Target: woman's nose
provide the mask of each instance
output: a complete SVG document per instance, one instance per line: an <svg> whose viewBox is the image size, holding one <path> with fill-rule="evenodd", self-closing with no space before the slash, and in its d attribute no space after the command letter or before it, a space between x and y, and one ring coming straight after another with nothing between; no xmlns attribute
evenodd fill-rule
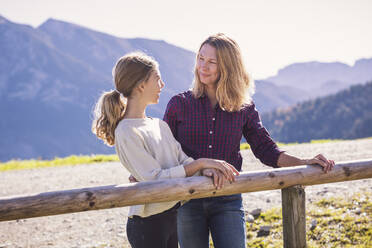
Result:
<svg viewBox="0 0 372 248"><path fill-rule="evenodd" d="M203 61L202 61L200 65L200 68L204 70L207 70L208 68L207 63Z"/></svg>

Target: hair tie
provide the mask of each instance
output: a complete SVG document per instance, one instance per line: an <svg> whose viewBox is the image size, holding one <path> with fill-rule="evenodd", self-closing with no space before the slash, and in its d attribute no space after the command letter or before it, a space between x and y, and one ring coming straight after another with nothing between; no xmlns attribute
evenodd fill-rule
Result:
<svg viewBox="0 0 372 248"><path fill-rule="evenodd" d="M112 90L114 91L119 94L119 95L124 97L124 96L121 92L116 89Z"/></svg>

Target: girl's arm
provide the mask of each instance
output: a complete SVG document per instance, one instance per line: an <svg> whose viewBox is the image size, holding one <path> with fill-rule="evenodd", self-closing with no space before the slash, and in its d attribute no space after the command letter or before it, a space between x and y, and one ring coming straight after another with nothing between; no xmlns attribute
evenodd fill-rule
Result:
<svg viewBox="0 0 372 248"><path fill-rule="evenodd" d="M189 164L184 166L186 172L186 176L191 176L195 174L198 171L205 169L215 169L219 171L231 182L235 181L235 175L239 175L239 173L235 168L235 167L228 163L222 160L211 159L205 158L200 158L202 159L198 159L193 162Z"/></svg>
<svg viewBox="0 0 372 248"><path fill-rule="evenodd" d="M190 158L184 160L176 166L169 168L163 168L159 163L145 148L141 136L134 131L127 130L124 135L118 134L116 138L116 148L120 159L123 164L134 177L139 181L145 181L169 178L176 178L188 176L191 176L201 169L210 168L216 169L222 172L226 178L233 182L234 178L234 174L238 173L233 166L224 161L209 159L202 159L194 160Z"/></svg>
<svg viewBox="0 0 372 248"><path fill-rule="evenodd" d="M204 158L200 158L184 166L186 174L186 176L192 176L198 172L205 169L214 169L220 172L225 178L231 182L235 181L235 175L239 175L239 173L234 166L222 160L210 159ZM175 138L169 126L166 122L160 122L165 131L165 133L174 144L175 148L175 152L177 155L178 162L181 164L185 164L190 158L183 151L181 145Z"/></svg>

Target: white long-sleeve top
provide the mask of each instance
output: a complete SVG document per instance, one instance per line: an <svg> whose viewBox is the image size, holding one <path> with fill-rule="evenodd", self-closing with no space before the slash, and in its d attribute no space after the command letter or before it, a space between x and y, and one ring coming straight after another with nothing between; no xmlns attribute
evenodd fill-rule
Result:
<svg viewBox="0 0 372 248"><path fill-rule="evenodd" d="M120 121L115 131L115 148L121 162L130 173L139 181L146 181L171 178L180 178L186 176L184 165L191 163L193 159L187 156L182 150L181 146L174 137L167 123L157 118L146 118L144 119L124 119ZM142 205L130 206L129 216L136 215L144 217L160 213L174 206L178 201L153 203Z"/></svg>

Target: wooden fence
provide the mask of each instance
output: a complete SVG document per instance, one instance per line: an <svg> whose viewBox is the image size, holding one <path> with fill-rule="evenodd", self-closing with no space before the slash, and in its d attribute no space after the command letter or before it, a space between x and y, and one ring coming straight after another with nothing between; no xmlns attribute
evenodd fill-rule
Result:
<svg viewBox="0 0 372 248"><path fill-rule="evenodd" d="M282 189L283 235L284 247L306 247L305 204L305 192L302 186L362 179L372 178L372 160L357 160L337 163L332 171L325 174L319 166L310 165L248 172L241 173L233 184L228 184L220 190L215 189L210 179L205 177L193 177L127 184L123 185L113 185L42 193L31 195L0 197L0 221L5 221L28 218L111 208L128 206L154 202L159 202L200 198L269 190Z"/></svg>

